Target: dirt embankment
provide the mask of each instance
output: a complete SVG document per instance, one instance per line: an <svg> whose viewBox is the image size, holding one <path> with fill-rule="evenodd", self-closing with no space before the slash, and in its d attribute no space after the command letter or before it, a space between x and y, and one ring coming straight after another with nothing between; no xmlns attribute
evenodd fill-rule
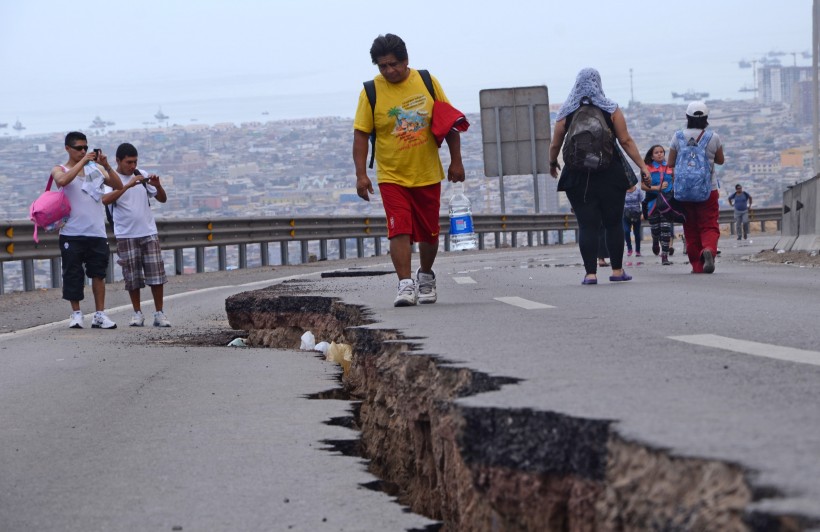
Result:
<svg viewBox="0 0 820 532"><path fill-rule="evenodd" d="M820 266L820 255L815 251L811 252L799 251L782 252L771 250L764 250L753 256L750 260L758 262L762 262L784 264L790 264L813 267Z"/></svg>

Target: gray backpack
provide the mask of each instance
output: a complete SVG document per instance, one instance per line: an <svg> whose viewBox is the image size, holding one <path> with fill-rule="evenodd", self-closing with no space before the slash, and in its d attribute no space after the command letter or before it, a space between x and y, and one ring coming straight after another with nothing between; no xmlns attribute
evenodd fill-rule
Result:
<svg viewBox="0 0 820 532"><path fill-rule="evenodd" d="M608 168L614 155L614 136L606 121L603 111L592 103L589 98L584 97L579 108L573 114L569 128L566 134L562 152L565 166L573 170L594 173Z"/></svg>

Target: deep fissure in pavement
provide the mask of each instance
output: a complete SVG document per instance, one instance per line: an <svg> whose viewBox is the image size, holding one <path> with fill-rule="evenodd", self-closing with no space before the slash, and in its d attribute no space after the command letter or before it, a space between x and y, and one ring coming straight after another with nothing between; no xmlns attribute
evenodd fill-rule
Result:
<svg viewBox="0 0 820 532"><path fill-rule="evenodd" d="M620 438L610 420L581 419L554 412L525 409L477 408L463 405L455 400L516 383L516 379L494 377L449 363L440 357L418 354L419 344L402 336L398 331L372 328L374 321L369 310L326 296L295 295L294 286L276 286L235 295L225 301L230 327L247 332L250 346L294 349L304 331L312 331L317 338L353 345L353 362L342 380L342 389L315 395L355 400L350 418L336 418L328 423L355 427L362 433L360 439L323 441L330 449L367 458L370 471L380 480L374 483L416 512L442 522L441 530L801 530L813 524L797 517L769 515L748 510L752 502L777 495L771 490L751 489L747 472L733 463L682 457ZM311 287L302 283L297 293L310 293Z"/></svg>

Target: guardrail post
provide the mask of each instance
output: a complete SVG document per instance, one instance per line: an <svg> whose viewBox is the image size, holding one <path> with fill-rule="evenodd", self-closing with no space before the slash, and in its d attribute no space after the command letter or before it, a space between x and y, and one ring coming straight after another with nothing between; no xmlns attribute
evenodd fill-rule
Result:
<svg viewBox="0 0 820 532"><path fill-rule="evenodd" d="M184 271L184 253L183 255L184 250L180 248L181 249L174 249L174 267L176 275L183 275Z"/></svg>
<svg viewBox="0 0 820 532"><path fill-rule="evenodd" d="M485 239L486 235L483 232L478 234L478 240L479 248L480 250L484 250L486 248L485 243Z"/></svg>
<svg viewBox="0 0 820 532"><path fill-rule="evenodd" d="M558 234L557 241L558 239L558 244L561 244L561 246L564 242L564 231L562 230L560 230L556 233Z"/></svg>
<svg viewBox="0 0 820 532"><path fill-rule="evenodd" d="M225 271L227 268L227 259L226 246L222 245L217 247L218 255L218 271Z"/></svg>
<svg viewBox="0 0 820 532"><path fill-rule="evenodd" d="M5 280L4 282L3 267L4 263L0 261L0 295L2 295L5 293L4 286Z"/></svg>
<svg viewBox="0 0 820 532"><path fill-rule="evenodd" d="M300 241L301 261L302 264L305 264L309 262L309 256L308 241Z"/></svg>
<svg viewBox="0 0 820 532"><path fill-rule="evenodd" d="M528 247L533 247L534 243L534 234L531 230L526 232L527 236L527 243Z"/></svg>
<svg viewBox="0 0 820 532"><path fill-rule="evenodd" d="M381 237L375 237L374 240L374 251L376 256L381 256L382 252L381 239Z"/></svg>
<svg viewBox="0 0 820 532"><path fill-rule="evenodd" d="M288 242L283 240L280 244L280 265L289 265L289 257Z"/></svg>
<svg viewBox="0 0 820 532"><path fill-rule="evenodd" d="M735 224L734 222L730 222L729 225L730 235L735 235L737 234L735 230Z"/></svg>
<svg viewBox="0 0 820 532"><path fill-rule="evenodd" d="M195 248L195 267L197 273L203 273L205 270L205 249L202 245Z"/></svg>
<svg viewBox="0 0 820 532"><path fill-rule="evenodd" d="M514 248L519 247L517 246L518 238L518 233L514 230L511 234L511 246Z"/></svg>
<svg viewBox="0 0 820 532"><path fill-rule="evenodd" d="M24 259L22 262L23 271L23 275L24 291L32 291L35 289L34 274L34 263L32 259Z"/></svg>
<svg viewBox="0 0 820 532"><path fill-rule="evenodd" d="M501 248L501 232L495 232L495 248L497 249Z"/></svg>
<svg viewBox="0 0 820 532"><path fill-rule="evenodd" d="M358 258L363 258L364 256L364 241L363 237L357 237L356 239L357 255Z"/></svg>
<svg viewBox="0 0 820 532"><path fill-rule="evenodd" d="M56 288L62 287L61 257L56 257L51 259L50 260L50 265L51 287Z"/></svg>
<svg viewBox="0 0 820 532"><path fill-rule="evenodd" d="M247 244L239 244L238 248L239 258L239 265L238 265L240 269L247 269Z"/></svg>
<svg viewBox="0 0 820 532"><path fill-rule="evenodd" d="M346 239L342 238L343 239L339 239L339 259L345 259L347 258L346 247Z"/></svg>
<svg viewBox="0 0 820 532"><path fill-rule="evenodd" d="M324 261L328 259L328 248L327 239L321 239L319 243L320 253L319 261L320 260Z"/></svg>
<svg viewBox="0 0 820 532"><path fill-rule="evenodd" d="M269 242L261 242L260 245L260 258L262 266L270 266L270 261Z"/></svg>

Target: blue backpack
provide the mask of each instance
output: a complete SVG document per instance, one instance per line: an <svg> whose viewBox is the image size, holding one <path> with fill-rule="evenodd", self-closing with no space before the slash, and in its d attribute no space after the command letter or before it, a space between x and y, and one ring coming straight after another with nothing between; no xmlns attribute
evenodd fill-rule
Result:
<svg viewBox="0 0 820 532"><path fill-rule="evenodd" d="M712 191L711 166L707 156L706 148L713 135L712 131L703 130L697 139L690 139L687 143L682 131L678 130L675 135L677 156L674 172L673 190L675 199L679 201L696 202L702 202L708 199Z"/></svg>

